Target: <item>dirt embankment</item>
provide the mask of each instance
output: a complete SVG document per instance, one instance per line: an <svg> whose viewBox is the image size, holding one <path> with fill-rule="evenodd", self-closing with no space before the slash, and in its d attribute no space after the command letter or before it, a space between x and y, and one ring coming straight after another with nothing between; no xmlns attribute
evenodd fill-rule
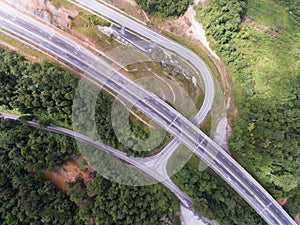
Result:
<svg viewBox="0 0 300 225"><path fill-rule="evenodd" d="M70 17L71 15L73 17L77 15L77 11L78 11L76 7L72 7L68 9L62 6L58 8L55 7L52 1L46 0L10 0L9 3L12 3L16 8L29 12L34 15L38 17L48 23L55 24L60 27L69 27Z"/></svg>
<svg viewBox="0 0 300 225"><path fill-rule="evenodd" d="M296 225L300 225L300 213L299 213L297 214L296 214L295 218L294 218L296 223L298 224Z"/></svg>
<svg viewBox="0 0 300 225"><path fill-rule="evenodd" d="M280 199L277 199L278 204L282 207L283 207L287 204L288 200L288 197Z"/></svg>
<svg viewBox="0 0 300 225"><path fill-rule="evenodd" d="M136 2L135 0L103 0L106 2L123 11L129 15L145 23L149 23L151 22L148 17L147 15L142 9Z"/></svg>

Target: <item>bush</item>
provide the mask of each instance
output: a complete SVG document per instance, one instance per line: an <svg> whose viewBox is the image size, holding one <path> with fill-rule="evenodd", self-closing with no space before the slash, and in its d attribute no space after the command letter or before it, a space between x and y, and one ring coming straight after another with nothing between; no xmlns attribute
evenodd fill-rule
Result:
<svg viewBox="0 0 300 225"><path fill-rule="evenodd" d="M186 10L188 6L189 2L189 0L175 0L177 1L171 0L136 0L136 2L140 4L143 9L144 10L148 13L152 15L157 15L162 17L177 16L181 16Z"/></svg>

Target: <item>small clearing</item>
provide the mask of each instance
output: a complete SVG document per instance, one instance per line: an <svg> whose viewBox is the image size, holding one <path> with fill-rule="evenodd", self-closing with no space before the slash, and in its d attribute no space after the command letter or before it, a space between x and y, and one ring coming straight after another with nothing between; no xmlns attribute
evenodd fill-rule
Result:
<svg viewBox="0 0 300 225"><path fill-rule="evenodd" d="M58 189L62 190L66 190L65 185L66 182L73 182L75 181L77 176L81 176L83 178L85 185L89 179L90 181L91 179L90 175L92 171L91 167L85 166L85 170L83 172L79 167L80 163L82 162L83 158L82 156L78 157L72 156L62 165L62 167L52 169L51 171L46 171L44 175L44 179L51 181Z"/></svg>

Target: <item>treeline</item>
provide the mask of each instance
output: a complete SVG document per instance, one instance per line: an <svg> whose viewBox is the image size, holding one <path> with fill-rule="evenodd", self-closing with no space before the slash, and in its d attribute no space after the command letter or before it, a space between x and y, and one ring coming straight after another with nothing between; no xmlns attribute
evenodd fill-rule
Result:
<svg viewBox="0 0 300 225"><path fill-rule="evenodd" d="M200 3L196 9L197 11L197 16L203 24L207 35L213 38L212 42L215 48L216 47L219 53L221 53L224 59L225 63L230 64L234 64L237 70L241 70L247 67L248 65L243 55L236 50L235 43L235 39L240 30L241 18L246 8L245 2L240 0L224 1L226 0L217 0L203 8L202 8Z"/></svg>
<svg viewBox="0 0 300 225"><path fill-rule="evenodd" d="M23 114L30 114L35 116L40 119L45 118L51 118L59 124L63 124L70 127L72 123L71 121L72 101L74 97L75 89L79 80L69 73L44 61L40 64L30 62L15 53L10 51L0 50L0 87L0 105L9 110L18 109Z"/></svg>
<svg viewBox="0 0 300 225"><path fill-rule="evenodd" d="M136 0L137 3L140 4L143 10L152 15L157 15L163 17L175 16L179 16L183 15L187 8L190 1L188 0L179 0L175 1L171 0Z"/></svg>
<svg viewBox="0 0 300 225"><path fill-rule="evenodd" d="M197 6L197 16L203 24L209 38L229 68L233 85L233 95L235 106L238 110L238 117L232 117L232 124L233 134L229 141L229 146L232 153L245 168L254 175L257 180L277 199L287 197L289 198L288 203L285 207L292 217L300 210L299 204L300 194L299 184L300 180L299 162L300 150L300 85L299 54L296 47L300 36L299 31L294 29L300 25L294 18L293 12L285 10L295 6L296 1L280 1L272 2L261 0L255 3L241 0L226 1L222 0L216 0L205 6ZM276 21L270 24L269 32L262 31L258 21L255 28L246 23L242 24L242 17L248 17L255 21L256 17L264 26L270 21ZM261 12L259 8L254 8L261 5L266 9L276 6L277 14ZM278 14L283 14L285 19L278 21ZM279 6L276 2L284 4L286 8ZM276 24L281 29L279 33L273 32L278 30ZM251 10L248 15L249 6Z"/></svg>
<svg viewBox="0 0 300 225"><path fill-rule="evenodd" d="M76 148L75 141L69 137L60 135L54 133L46 132L42 130L34 129L26 125L18 125L14 122L9 120L3 120L0 124L1 131L0 132L0 146L9 159L9 163L7 166L14 165L27 171L38 171L43 172L63 163L71 153L76 153ZM3 162L2 168L7 165Z"/></svg>

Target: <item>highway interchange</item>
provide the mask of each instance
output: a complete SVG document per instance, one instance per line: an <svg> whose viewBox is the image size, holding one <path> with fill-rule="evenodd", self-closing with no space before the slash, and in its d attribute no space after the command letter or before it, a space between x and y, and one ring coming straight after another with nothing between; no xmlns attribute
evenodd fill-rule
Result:
<svg viewBox="0 0 300 225"><path fill-rule="evenodd" d="M91 79L105 85L131 102L142 112L157 122L162 127L173 135L196 155L204 161L247 201L265 220L269 224L296 224L273 198L234 160L222 149L194 125L179 113L156 96L146 91L123 76L85 49L72 41L65 38L60 34L42 25L35 25L38 23L21 14L17 13L13 10L8 8L0 3L1 8L0 13L0 26L4 29L32 43L48 52L67 63L80 70ZM129 22L135 26L130 28L135 31L148 38L149 29L140 24L136 25L134 20ZM95 2L96 6L90 4L95 1L89 1L89 6L98 11L98 8L103 8L103 16L110 17L104 13L110 12L104 5ZM113 19L122 24L128 27L123 20L123 16L111 10L118 17ZM153 36L156 43L160 44L159 40L164 38L154 32ZM174 42L168 40L164 42L164 46L173 45ZM187 53L176 51L184 58ZM145 33L141 32L144 30L148 31ZM209 99L209 95L204 97ZM181 45L175 44L175 47Z"/></svg>

